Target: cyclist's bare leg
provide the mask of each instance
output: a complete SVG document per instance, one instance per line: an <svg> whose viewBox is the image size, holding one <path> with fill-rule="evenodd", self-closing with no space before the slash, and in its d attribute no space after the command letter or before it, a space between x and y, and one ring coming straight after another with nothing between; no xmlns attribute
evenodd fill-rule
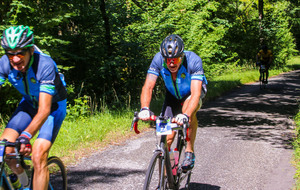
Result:
<svg viewBox="0 0 300 190"><path fill-rule="evenodd" d="M38 138L34 143L33 145L32 156L32 161L34 166L34 170L33 189L44 190L42 189L47 190L48 188L49 177L49 173L47 165L48 154L52 144L51 142L45 139Z"/></svg>
<svg viewBox="0 0 300 190"><path fill-rule="evenodd" d="M198 121L196 115L197 112L200 108L202 104L202 100L200 98L199 102L200 100L199 104L193 113L190 118L190 125L188 133L189 140L187 142L187 146L185 152L194 152L194 144L196 137L197 129L198 125ZM183 114L187 108L189 99L187 99L184 103L182 110Z"/></svg>
<svg viewBox="0 0 300 190"><path fill-rule="evenodd" d="M167 136L167 144L169 148L170 148L174 140L176 133L175 131L172 131L172 134L168 135Z"/></svg>
<svg viewBox="0 0 300 190"><path fill-rule="evenodd" d="M200 108L202 104L202 100L200 98L199 103L199 104L193 113L190 118L190 125L188 133L189 141L187 141L187 146L185 151L188 152L194 152L194 143L195 141L198 124L198 121L196 115L197 112ZM175 130L174 132L173 130L172 134L167 136L167 142L169 148L172 144L176 134ZM191 98L186 99L183 105L182 109L182 113L185 113L187 108L188 108L189 103L190 99Z"/></svg>
<svg viewBox="0 0 300 190"><path fill-rule="evenodd" d="M189 139L189 141L187 141L187 146L185 151L188 152L194 152L194 144L196 137L197 130L198 126L198 120L197 122L196 111L192 116L190 125L188 133Z"/></svg>
<svg viewBox="0 0 300 190"><path fill-rule="evenodd" d="M10 128L5 128L4 131L1 136L0 139L5 139L11 142L15 142L18 137L19 137L19 133L15 130ZM6 162L10 169L16 174L20 174L24 172L24 170L19 164L18 166L20 167L17 167L17 160L15 159L6 159ZM9 153L13 153L15 152L13 147L7 147L6 149L6 153L9 154Z"/></svg>

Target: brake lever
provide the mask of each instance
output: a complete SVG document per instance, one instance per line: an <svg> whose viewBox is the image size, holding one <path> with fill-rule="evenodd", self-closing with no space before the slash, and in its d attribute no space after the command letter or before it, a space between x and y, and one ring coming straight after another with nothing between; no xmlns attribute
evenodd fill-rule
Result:
<svg viewBox="0 0 300 190"><path fill-rule="evenodd" d="M132 121L131 128L131 132L133 128L135 132L137 134L141 133L140 132L138 129L138 122L139 120L138 116L138 112L134 112L134 117Z"/></svg>
<svg viewBox="0 0 300 190"><path fill-rule="evenodd" d="M186 139L186 141L189 141L190 139L188 136L189 123L188 122L186 119L183 119L183 131L184 139Z"/></svg>

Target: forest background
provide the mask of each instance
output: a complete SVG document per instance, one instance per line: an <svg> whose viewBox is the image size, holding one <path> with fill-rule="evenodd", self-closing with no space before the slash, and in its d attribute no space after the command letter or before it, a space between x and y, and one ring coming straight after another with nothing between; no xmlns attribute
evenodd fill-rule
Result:
<svg viewBox="0 0 300 190"><path fill-rule="evenodd" d="M84 146L87 152L81 152L82 156L89 151L86 147L92 147L97 145L86 144L105 139L108 130L120 131L118 127L130 122L134 110L139 110L139 98L146 74L148 68L154 55L159 51L160 44L166 36L173 33L181 36L185 44L185 50L195 51L202 59L205 74L209 82L208 87L208 98L217 96L222 93L221 87L225 90L243 83L239 80L233 80L215 79L224 75L236 76L242 73L258 73L255 63L255 57L262 44L266 44L274 53L274 58L272 69L284 71L288 62L294 55L299 55L300 43L300 12L298 0L172 0L168 1L162 0L31 0L0 0L0 32L13 25L28 25L35 33L35 44L43 51L52 57L65 77L69 94L68 101L68 114L54 147L60 150L54 153L60 156L74 155L73 150ZM7 120L16 107L21 97L7 81L0 91L0 126L5 124ZM154 100L159 101L164 93L163 81L159 80L154 90ZM120 135L116 135L115 140L122 137L123 131ZM4 50L0 47L0 55L4 55ZM154 101L151 107L157 107Z"/></svg>
<svg viewBox="0 0 300 190"><path fill-rule="evenodd" d="M55 60L61 71L65 76L69 91L68 104L68 118L72 119L93 114L104 108L114 109L133 108L137 107L142 86L149 66L154 55L158 52L161 41L168 35L174 33L179 35L183 38L186 50L194 51L202 58L206 77L210 80L214 77L226 72L234 73L240 70L251 69L255 66L255 57L262 44L266 44L274 53L274 67L284 67L286 61L296 54L300 46L299 41L300 36L299 5L298 1L275 0L225 0L219 1L215 0L176 0L172 1L154 0L56 0L49 1L40 0L2 0L0 12L0 32L12 25L29 25L35 33L36 45ZM11 115L21 97L10 87L0 90L0 116ZM164 92L163 84L159 81L154 93L155 98L160 97ZM263 3L263 11L259 10L259 3ZM2 47L0 55L4 54Z"/></svg>

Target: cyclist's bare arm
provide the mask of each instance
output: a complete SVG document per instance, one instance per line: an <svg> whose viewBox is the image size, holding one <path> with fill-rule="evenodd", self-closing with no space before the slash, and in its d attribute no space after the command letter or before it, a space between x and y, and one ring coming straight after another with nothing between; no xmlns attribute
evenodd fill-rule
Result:
<svg viewBox="0 0 300 190"><path fill-rule="evenodd" d="M25 131L29 133L33 136L34 136L44 123L47 119L50 114L52 102L52 95L42 92L40 92L39 99L39 106L37 114L36 114L31 122L28 126L24 131ZM22 146L20 150L21 153L28 153L32 150L25 149L25 146Z"/></svg>
<svg viewBox="0 0 300 190"><path fill-rule="evenodd" d="M147 107L149 108L152 96L152 92L154 87L155 87L156 81L158 77L158 76L148 73L144 85L142 89L141 97L140 100L142 109L143 107Z"/></svg>
<svg viewBox="0 0 300 190"><path fill-rule="evenodd" d="M187 114L189 117L194 113L198 106L201 94L202 86L202 81L198 80L191 80L191 97L187 103L189 103L183 107L183 113Z"/></svg>

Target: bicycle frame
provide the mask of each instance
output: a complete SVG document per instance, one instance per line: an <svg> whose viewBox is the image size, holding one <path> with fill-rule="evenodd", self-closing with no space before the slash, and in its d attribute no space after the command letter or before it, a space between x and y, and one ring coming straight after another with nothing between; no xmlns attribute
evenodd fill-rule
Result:
<svg viewBox="0 0 300 190"><path fill-rule="evenodd" d="M6 156L5 149L6 151L6 146L5 142L1 141L0 144L0 171L1 175L0 186L1 189L14 190L14 188L12 184L8 178L5 168L5 160Z"/></svg>
<svg viewBox="0 0 300 190"><path fill-rule="evenodd" d="M34 168L29 166L25 163L25 159L31 161L31 156L24 156L19 154L18 149L19 144L11 142L5 141L0 141L0 190L4 189L7 190L14 190L14 189L7 174L5 167L5 160L9 159L13 159L17 160L17 164L20 164L26 171L31 173L30 182L29 188L32 189L33 183ZM47 163L48 161L48 168L50 167L52 168L59 167L58 169L60 170L61 174L59 175L63 178L61 178L61 182L58 187L63 187L63 189L67 189L67 180L66 171L64 165L58 157L54 156L48 158ZM6 147L15 147L15 153L7 154L6 155L6 150L5 152ZM48 189L51 190L56 189L56 186L53 187L53 182L52 184L49 179L49 184ZM49 176L50 180L51 176Z"/></svg>
<svg viewBox="0 0 300 190"><path fill-rule="evenodd" d="M166 141L166 135L162 135L161 137L160 144L160 148L155 151L160 151L162 154L162 156L165 161L165 163L164 161L166 169L165 171L167 175L168 185L169 183L169 188L174 189L175 189L176 185L176 181L173 176L169 153L168 148Z"/></svg>
<svg viewBox="0 0 300 190"><path fill-rule="evenodd" d="M169 149L167 143L167 134L164 133L164 128L162 134L160 134L160 140L158 144L157 142L157 147L154 152L154 154L158 152L161 156L162 161L161 162L160 169L160 173L165 172L166 174L168 184L168 188L173 189L178 189L180 185L180 182L188 176L188 182L189 182L191 171L188 171L182 178L181 176L182 172L181 167L177 166L178 167L176 175L173 175L169 152ZM177 132L177 142L176 147L179 152L178 162L180 159L181 153L182 151L184 146L186 145L187 129L188 122L186 121L184 125L185 126L179 126L175 124L174 123L175 127L170 127L172 132L175 130L179 130ZM138 135L139 131L137 129L137 124L138 120L137 113L135 113L135 117L134 117L132 125L132 129L134 128L135 131ZM156 121L160 119L164 122L168 120L161 117L156 117L152 119L150 119L157 122L158 123L161 121L158 122ZM161 184L162 183L164 182L164 179L159 179L161 186L166 184Z"/></svg>

